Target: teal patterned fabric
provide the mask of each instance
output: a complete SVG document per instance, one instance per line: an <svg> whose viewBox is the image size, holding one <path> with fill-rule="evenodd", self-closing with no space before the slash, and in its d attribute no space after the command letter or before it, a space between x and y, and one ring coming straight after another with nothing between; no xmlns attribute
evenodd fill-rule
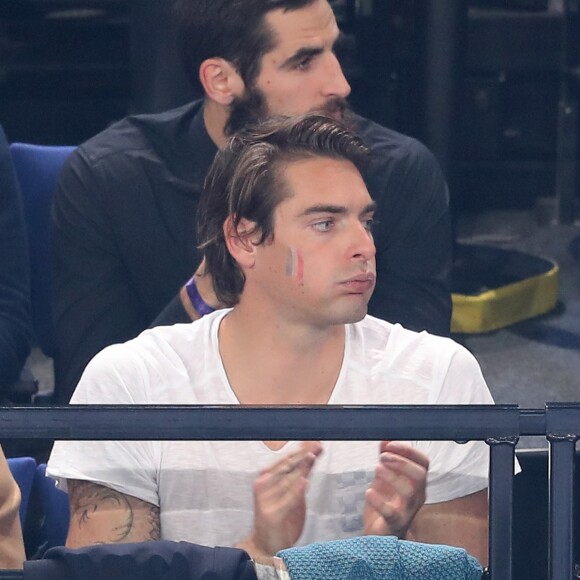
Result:
<svg viewBox="0 0 580 580"><path fill-rule="evenodd" d="M462 549L447 546L426 544L401 540L396 537L367 536L314 544L282 550L277 555L283 559L293 580L481 580L483 570L478 561Z"/></svg>

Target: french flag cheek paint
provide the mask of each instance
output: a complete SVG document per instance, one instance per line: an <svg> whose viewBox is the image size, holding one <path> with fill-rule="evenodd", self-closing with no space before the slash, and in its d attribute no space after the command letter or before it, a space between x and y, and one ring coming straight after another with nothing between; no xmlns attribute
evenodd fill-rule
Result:
<svg viewBox="0 0 580 580"><path fill-rule="evenodd" d="M299 285L303 286L304 282L304 262L302 257L296 249L292 247L289 249L287 262L286 269L286 275L289 277L297 278Z"/></svg>
<svg viewBox="0 0 580 580"><path fill-rule="evenodd" d="M302 256L298 253L297 260L297 277L299 285L302 286L304 285L304 264Z"/></svg>

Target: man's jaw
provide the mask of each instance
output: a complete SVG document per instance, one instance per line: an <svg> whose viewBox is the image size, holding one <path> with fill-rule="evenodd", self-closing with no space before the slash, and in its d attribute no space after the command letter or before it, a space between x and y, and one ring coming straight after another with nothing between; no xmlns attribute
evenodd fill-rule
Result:
<svg viewBox="0 0 580 580"><path fill-rule="evenodd" d="M235 100L231 106L229 115L224 130L225 136L230 136L239 131L248 125L262 122L273 115L270 111L263 92L254 88ZM355 130L353 113L348 103L347 99L340 97L335 97L326 101L321 107L314 108L309 112L314 113L318 112L330 117L344 124L351 130Z"/></svg>

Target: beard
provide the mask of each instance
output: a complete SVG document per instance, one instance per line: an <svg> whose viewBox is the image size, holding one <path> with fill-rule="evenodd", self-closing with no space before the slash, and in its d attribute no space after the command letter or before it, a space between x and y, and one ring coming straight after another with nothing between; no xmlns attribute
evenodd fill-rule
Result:
<svg viewBox="0 0 580 580"><path fill-rule="evenodd" d="M267 103L266 97L262 90L252 85L246 90L242 96L234 99L230 107L230 113L224 129L225 135L229 137L249 125L257 124L272 116ZM343 123L350 131L356 131L355 117L346 99L341 97L334 97L326 101L322 107L315 108L308 112L323 114Z"/></svg>
<svg viewBox="0 0 580 580"><path fill-rule="evenodd" d="M231 105L229 117L224 128L224 132L226 136L231 136L249 125L259 123L268 118L269 114L265 96L261 90L253 86L246 90L241 97L235 97Z"/></svg>

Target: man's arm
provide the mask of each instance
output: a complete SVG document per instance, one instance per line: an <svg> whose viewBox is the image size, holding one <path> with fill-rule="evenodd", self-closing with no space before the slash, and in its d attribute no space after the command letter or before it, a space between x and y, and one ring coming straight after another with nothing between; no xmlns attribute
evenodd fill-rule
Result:
<svg viewBox="0 0 580 580"><path fill-rule="evenodd" d="M19 511L21 500L20 490L11 473L0 446L0 569L22 569L25 558L24 546L21 528Z"/></svg>
<svg viewBox="0 0 580 580"><path fill-rule="evenodd" d="M155 319L150 327L169 325L197 320L199 319L211 310L215 310L223 307L219 302L215 294L211 275L205 271L205 263L203 260L190 280L182 286L178 294L164 309ZM190 296L194 296L193 302Z"/></svg>
<svg viewBox="0 0 580 580"><path fill-rule="evenodd" d="M126 341L146 327L148 323L134 288L130 285L110 213L114 210L106 208L107 179L103 178L81 147L74 151L65 162L56 190L52 210L53 266L53 312L55 324L55 399L60 404L68 403L84 368L94 355L109 344ZM125 193L121 182L118 191Z"/></svg>
<svg viewBox="0 0 580 580"><path fill-rule="evenodd" d="M478 559L483 566L487 565L488 557L488 498L487 488L475 493L459 498L445 502L424 505L417 514L409 531L409 539L426 543L442 544L464 548L469 553Z"/></svg>
<svg viewBox="0 0 580 580"><path fill-rule="evenodd" d="M160 539L160 511L158 507L129 495L118 492L105 486L86 481L67 480L71 515L66 545L69 549L98 544L140 542Z"/></svg>

